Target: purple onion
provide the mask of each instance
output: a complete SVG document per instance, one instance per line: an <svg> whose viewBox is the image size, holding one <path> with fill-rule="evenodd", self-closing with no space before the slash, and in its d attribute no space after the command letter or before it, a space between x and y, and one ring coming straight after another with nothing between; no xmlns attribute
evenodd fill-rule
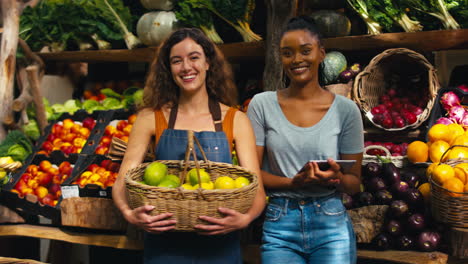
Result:
<svg viewBox="0 0 468 264"><path fill-rule="evenodd" d="M438 119L435 124L441 124L448 125L454 123L452 120L446 117L442 117Z"/></svg>
<svg viewBox="0 0 468 264"><path fill-rule="evenodd" d="M450 91L445 93L444 93L441 98L440 101L443 107L446 111L449 111L452 107L461 105L460 104L460 100L459 98L454 92Z"/></svg>
<svg viewBox="0 0 468 264"><path fill-rule="evenodd" d="M468 113L465 113L465 114L462 120L461 120L460 124L464 126L468 126Z"/></svg>
<svg viewBox="0 0 468 264"><path fill-rule="evenodd" d="M448 114L449 118L450 118L457 123L461 123L461 122L465 115L466 111L464 107L460 105L455 105L457 106L454 106L448 110Z"/></svg>

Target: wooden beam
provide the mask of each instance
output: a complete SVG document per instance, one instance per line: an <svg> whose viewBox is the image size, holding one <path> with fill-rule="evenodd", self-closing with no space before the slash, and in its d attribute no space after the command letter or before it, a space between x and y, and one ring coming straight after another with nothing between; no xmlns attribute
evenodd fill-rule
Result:
<svg viewBox="0 0 468 264"><path fill-rule="evenodd" d="M427 252L405 251L396 251L392 250L382 251L362 250L358 250L358 258L373 260L379 260L390 261L391 263L414 264L446 264L448 260L448 255L440 252Z"/></svg>

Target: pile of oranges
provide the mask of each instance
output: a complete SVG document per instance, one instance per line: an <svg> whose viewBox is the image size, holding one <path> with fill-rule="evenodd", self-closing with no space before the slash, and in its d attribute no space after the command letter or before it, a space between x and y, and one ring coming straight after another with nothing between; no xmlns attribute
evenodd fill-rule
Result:
<svg viewBox="0 0 468 264"><path fill-rule="evenodd" d="M451 191L450 195L455 196L461 196L463 192L468 192L468 132L459 124L452 123L448 125L442 124L434 124L429 130L427 136L429 142L417 141L413 141L408 145L407 154L409 161L414 163L419 162L425 162L429 161L433 163L427 168L426 175L431 175L434 182ZM460 163L454 166L442 163L452 159L466 159L467 163Z"/></svg>

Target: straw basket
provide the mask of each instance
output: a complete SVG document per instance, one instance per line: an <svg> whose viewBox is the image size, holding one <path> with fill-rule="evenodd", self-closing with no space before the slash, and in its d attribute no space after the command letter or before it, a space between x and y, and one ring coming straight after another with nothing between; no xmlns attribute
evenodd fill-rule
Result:
<svg viewBox="0 0 468 264"><path fill-rule="evenodd" d="M244 214L250 208L257 191L258 185L258 180L256 175L241 167L232 165L227 163L214 162L208 161L198 141L194 136L193 131L188 131L188 145L184 161L176 160L158 160L158 162L165 164L168 168L168 174L174 174L179 176L183 185L187 171L193 168L197 168L197 173L200 181L199 169L205 169L210 175L212 181L221 176L228 176L234 179L241 176L245 177L250 180L250 185L235 189L218 189L208 190L200 188L196 190L187 190L180 187L176 188L167 188L151 186L139 183L142 179L145 168L151 163L145 163L140 165L133 169L128 171L125 177L128 201L131 208L136 208L145 205L151 205L156 208L150 214L155 215L166 212L172 212L177 222L174 230L183 231L195 231L194 226L198 224L208 224L198 218L201 216L224 217L218 211L219 207L231 208ZM194 145L195 141L205 161L197 161ZM193 155L194 161L189 161L190 155Z"/></svg>
<svg viewBox="0 0 468 264"><path fill-rule="evenodd" d="M431 65L423 55L408 49L402 48L396 48L394 49L388 49L374 57L361 73L356 76L353 86L352 94L352 98L358 105L371 123L380 128L389 131L398 131L410 128L415 128L422 124L429 116L434 103L437 92L440 87L435 68ZM384 94L389 88L402 89L410 89L416 93L421 94L421 98L427 98L427 103L425 109L418 117L416 123L399 128L385 128L373 121L373 116L370 110L379 104L379 97ZM416 85L412 85L410 80L416 77L420 78Z"/></svg>
<svg viewBox="0 0 468 264"><path fill-rule="evenodd" d="M391 161L395 166L399 168L403 168L403 166L407 164L408 160L407 161L407 156L392 156L389 150L383 146L377 145L370 145L366 147L365 146L363 158L362 165L366 165L366 164L371 162L375 162L379 163L380 161L377 156L373 155L370 155L366 154L367 150L373 149L377 149L382 150L385 152L386 156L385 158L391 160Z"/></svg>
<svg viewBox="0 0 468 264"><path fill-rule="evenodd" d="M429 180L431 187L431 207L433 216L437 221L449 224L454 227L468 228L468 192L457 192L451 191L441 186L430 177ZM461 163L468 163L468 158L464 158L460 159L450 159L440 164L447 164L453 167ZM468 146L457 145L453 145L443 154L442 159L453 147L466 147Z"/></svg>

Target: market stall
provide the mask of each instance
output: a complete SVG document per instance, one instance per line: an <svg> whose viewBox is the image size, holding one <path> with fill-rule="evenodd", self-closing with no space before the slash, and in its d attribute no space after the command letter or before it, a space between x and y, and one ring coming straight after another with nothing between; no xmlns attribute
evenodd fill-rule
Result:
<svg viewBox="0 0 468 264"><path fill-rule="evenodd" d="M245 0L237 3L201 1L197 7L190 1L126 1L116 0L94 1L82 6L70 1L23 1L9 0L2 2L3 27L0 63L1 72L0 93L2 100L0 139L0 171L2 215L1 237L21 236L94 246L140 251L142 247L141 232L128 225L113 204L111 194L138 105L142 101L143 84L147 68L161 40L174 29L181 26L199 27L214 41L235 69L240 98L239 108L245 110L251 97L266 87L280 89L284 82L279 58L276 54L281 27L292 15L303 14L315 16L325 36L323 43L326 50L324 81L326 89L345 96L356 102L362 112L366 149L364 154L362 192L352 197L343 194L343 202L352 217L358 240L358 264L384 260L390 263L462 263L467 260L468 220L468 150L466 109L467 81L448 87L440 82L434 52L448 50L466 50L468 46L468 29L463 15L468 8L462 1L446 1L446 6L426 5L417 7L417 1L386 1L386 5L376 1L264 1ZM74 97L64 102L49 102L40 92L43 74L60 74L68 63L88 63L88 75L75 88ZM242 233L245 263L259 263L260 218ZM152 193L154 188L141 188L141 178L135 177L132 187ZM39 216L50 221L45 225L30 219ZM234 179L240 177L237 169L228 168ZM255 181L253 176L247 183L252 189ZM437 14L437 19L427 19L432 14ZM60 87L45 87L59 92ZM147 161L152 161L150 150ZM12 65L9 58L16 57Z"/></svg>

